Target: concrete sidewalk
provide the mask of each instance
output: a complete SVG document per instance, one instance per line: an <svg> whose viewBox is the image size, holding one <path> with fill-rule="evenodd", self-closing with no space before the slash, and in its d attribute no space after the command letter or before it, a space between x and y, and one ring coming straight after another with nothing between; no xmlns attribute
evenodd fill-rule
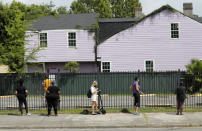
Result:
<svg viewBox="0 0 202 131"><path fill-rule="evenodd" d="M202 126L202 112L199 112L195 113L184 113L184 115L180 115L178 116L174 114L176 113L142 113L138 116L132 114L124 113L114 113L103 115L92 115L70 114L61 114L57 117L53 116L50 117L37 115L28 116L6 115L0 115L0 129L30 129L57 128L121 128L128 127L126 128L139 127L194 127L192 126L197 127Z"/></svg>

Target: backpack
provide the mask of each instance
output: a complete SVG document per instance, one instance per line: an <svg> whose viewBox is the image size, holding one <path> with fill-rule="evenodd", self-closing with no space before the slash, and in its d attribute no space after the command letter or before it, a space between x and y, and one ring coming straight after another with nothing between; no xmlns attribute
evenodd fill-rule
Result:
<svg viewBox="0 0 202 131"><path fill-rule="evenodd" d="M87 93L87 97L90 98L91 98L92 94L91 89L89 89Z"/></svg>

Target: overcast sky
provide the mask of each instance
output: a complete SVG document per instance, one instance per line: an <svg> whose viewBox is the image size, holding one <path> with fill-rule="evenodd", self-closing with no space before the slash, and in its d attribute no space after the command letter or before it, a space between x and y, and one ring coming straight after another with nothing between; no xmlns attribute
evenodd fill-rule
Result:
<svg viewBox="0 0 202 131"><path fill-rule="evenodd" d="M168 4L175 8L176 9L182 12L183 12L183 3L186 2L192 2L193 4L193 13L197 15L202 16L202 0L138 0L142 3L143 11L144 14L147 14L151 12L156 9L157 9L163 5ZM69 7L74 0L52 0L54 4L58 7L59 6L66 6L69 10ZM20 1L26 4L35 4L50 3L51 0L17 0L15 1ZM9 3L13 0L0 0L1 1L4 3Z"/></svg>

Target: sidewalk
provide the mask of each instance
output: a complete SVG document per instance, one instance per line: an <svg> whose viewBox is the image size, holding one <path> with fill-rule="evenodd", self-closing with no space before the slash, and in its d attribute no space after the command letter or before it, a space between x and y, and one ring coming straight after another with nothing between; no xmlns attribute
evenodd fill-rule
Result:
<svg viewBox="0 0 202 131"><path fill-rule="evenodd" d="M127 128L138 127L194 127L192 126L197 127L202 126L202 112L197 112L199 113L184 113L184 115L180 116L175 115L175 113L142 113L138 116L132 114L122 113L114 113L103 115L92 115L70 114L61 114L60 113L58 117L52 116L51 117L36 115L28 116L6 115L0 115L0 129L30 129L30 128L34 129L41 128L39 129L48 128L120 128L129 127Z"/></svg>

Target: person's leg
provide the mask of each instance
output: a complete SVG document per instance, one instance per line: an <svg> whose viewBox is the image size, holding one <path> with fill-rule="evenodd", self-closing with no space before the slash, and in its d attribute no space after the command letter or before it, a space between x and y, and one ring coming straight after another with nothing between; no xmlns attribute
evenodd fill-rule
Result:
<svg viewBox="0 0 202 131"><path fill-rule="evenodd" d="M95 105L95 101L92 101L92 114L95 114L95 110L94 109Z"/></svg>
<svg viewBox="0 0 202 131"><path fill-rule="evenodd" d="M26 114L28 114L28 106L26 98L25 99L24 97L23 102L25 106Z"/></svg>
<svg viewBox="0 0 202 131"><path fill-rule="evenodd" d="M58 100L56 99L54 100L53 101L53 105L55 116L58 116L57 110L58 108Z"/></svg>
<svg viewBox="0 0 202 131"><path fill-rule="evenodd" d="M19 110L21 114L22 116L23 114L23 112L22 107L23 103L22 99L19 99L18 97L19 105Z"/></svg>
<svg viewBox="0 0 202 131"><path fill-rule="evenodd" d="M183 99L180 103L180 108L179 112L180 110L180 115L183 115L182 111L183 112L184 101Z"/></svg>
<svg viewBox="0 0 202 131"><path fill-rule="evenodd" d="M52 104L52 100L48 99L47 98L48 110L48 118L50 116L51 112Z"/></svg>
<svg viewBox="0 0 202 131"><path fill-rule="evenodd" d="M136 108L136 112L138 112L138 110L140 107L140 94L137 94L137 101Z"/></svg>
<svg viewBox="0 0 202 131"><path fill-rule="evenodd" d="M98 113L98 102L96 100L95 103L96 110Z"/></svg>
<svg viewBox="0 0 202 131"><path fill-rule="evenodd" d="M179 115L180 109L180 102L177 98L177 111L176 115Z"/></svg>

